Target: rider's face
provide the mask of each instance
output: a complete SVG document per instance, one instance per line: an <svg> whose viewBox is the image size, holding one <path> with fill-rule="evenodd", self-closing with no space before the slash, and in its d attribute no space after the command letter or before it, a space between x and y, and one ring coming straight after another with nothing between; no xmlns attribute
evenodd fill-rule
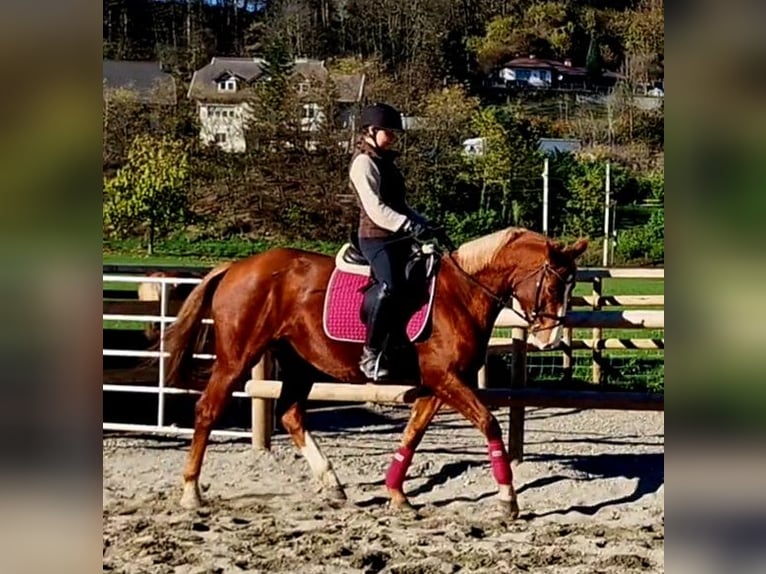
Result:
<svg viewBox="0 0 766 574"><path fill-rule="evenodd" d="M394 131L382 129L378 129L375 134L374 139L377 146L382 149L388 149L396 142L397 136Z"/></svg>

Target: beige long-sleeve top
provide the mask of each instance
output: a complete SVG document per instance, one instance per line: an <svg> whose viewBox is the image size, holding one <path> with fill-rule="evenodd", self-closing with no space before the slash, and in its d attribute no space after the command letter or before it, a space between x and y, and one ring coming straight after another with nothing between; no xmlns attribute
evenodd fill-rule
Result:
<svg viewBox="0 0 766 574"><path fill-rule="evenodd" d="M361 153L353 160L350 170L350 180L360 200L362 207L369 218L375 225L392 232L398 231L407 221L407 215L396 210L382 201L379 193L380 185L380 172L374 162L368 155Z"/></svg>

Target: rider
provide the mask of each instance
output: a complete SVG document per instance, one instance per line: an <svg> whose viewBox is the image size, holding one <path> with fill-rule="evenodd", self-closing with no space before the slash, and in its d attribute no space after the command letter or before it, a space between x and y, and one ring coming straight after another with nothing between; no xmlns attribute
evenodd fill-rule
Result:
<svg viewBox="0 0 766 574"><path fill-rule="evenodd" d="M413 246L413 237L421 236L435 229L428 220L408 206L405 200L406 189L404 179L394 161L399 154L390 149L402 128L401 114L392 106L382 103L375 103L364 108L361 114L361 134L357 142L349 172L350 186L355 193L360 207L358 234L360 250L370 264L373 276L377 283L365 293L364 309L366 313L367 333L359 368L369 378L374 380L389 377L389 369L384 365L383 353L389 334L396 328L404 326L397 324L397 309L403 300L405 285L405 267Z"/></svg>

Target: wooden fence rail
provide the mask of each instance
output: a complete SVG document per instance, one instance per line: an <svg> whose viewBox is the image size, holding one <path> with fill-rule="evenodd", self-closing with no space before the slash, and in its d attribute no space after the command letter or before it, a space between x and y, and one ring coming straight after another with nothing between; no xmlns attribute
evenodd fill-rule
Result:
<svg viewBox="0 0 766 574"><path fill-rule="evenodd" d="M664 403L663 395L651 393L556 390L532 388L520 389L478 389L477 394L486 405L494 407L531 406L546 408L571 408L590 409L594 408L628 410L662 410ZM419 397L430 396L430 392L424 387L415 385L363 383L353 384L330 382L315 382L307 399L314 401L367 402L397 404L411 404ZM245 384L245 394L256 399L279 399L284 384L281 380L255 379L257 373Z"/></svg>
<svg viewBox="0 0 766 574"><path fill-rule="evenodd" d="M497 351L511 351L512 363L510 388L487 388L486 371L480 372L478 394L488 406L509 407L509 431L508 448L512 460L523 461L525 410L527 406L576 408L581 409L664 410L664 395L652 393L577 391L526 388L527 370L527 329L513 325L511 338L492 338L490 349ZM409 404L428 390L413 385L315 383L307 399L314 400L376 402ZM274 400L280 396L282 385L281 381L269 379L270 371L266 363L262 363L254 368L252 378L246 385L246 393L253 401L252 442L256 449L269 449L273 427ZM595 329L612 328L664 328L664 311L594 311L568 313L565 324L569 326L589 326ZM509 312L496 323L506 327L523 322L516 314ZM605 346L603 340L591 340L591 348ZM663 341L656 346L665 347Z"/></svg>
<svg viewBox="0 0 766 574"><path fill-rule="evenodd" d="M523 460L524 408L530 406L550 408L601 409L664 411L664 394L655 393L556 390L518 387L520 388L507 388L477 389L477 395L489 407L510 407L510 425L508 447L512 459L518 461ZM398 404L412 404L417 398L430 394L426 388L414 385L388 384L349 384L329 382L318 382L313 384L307 400L314 401L362 402ZM274 422L273 415L274 401L281 397L283 381L264 379L268 371L264 365L260 364L253 369L252 378L246 383L245 393L252 398L252 442L255 449L270 450Z"/></svg>

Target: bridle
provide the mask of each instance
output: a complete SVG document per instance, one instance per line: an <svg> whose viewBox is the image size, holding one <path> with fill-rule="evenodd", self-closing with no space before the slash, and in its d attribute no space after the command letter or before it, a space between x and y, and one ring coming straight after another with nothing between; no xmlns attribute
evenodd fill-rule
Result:
<svg viewBox="0 0 766 574"><path fill-rule="evenodd" d="M567 291L574 284L574 275L565 278L546 261L542 265L512 284L509 294L504 297L497 294L484 284L462 268L456 260L451 250L446 254L459 271L494 301L497 310L507 308L531 325L541 319L548 318L554 320L554 324L546 329L553 329L563 324L566 316L543 312L541 298L544 281L548 274L552 274L565 284ZM536 277L535 300L531 314L522 308L521 312L513 307L512 301L519 286Z"/></svg>

